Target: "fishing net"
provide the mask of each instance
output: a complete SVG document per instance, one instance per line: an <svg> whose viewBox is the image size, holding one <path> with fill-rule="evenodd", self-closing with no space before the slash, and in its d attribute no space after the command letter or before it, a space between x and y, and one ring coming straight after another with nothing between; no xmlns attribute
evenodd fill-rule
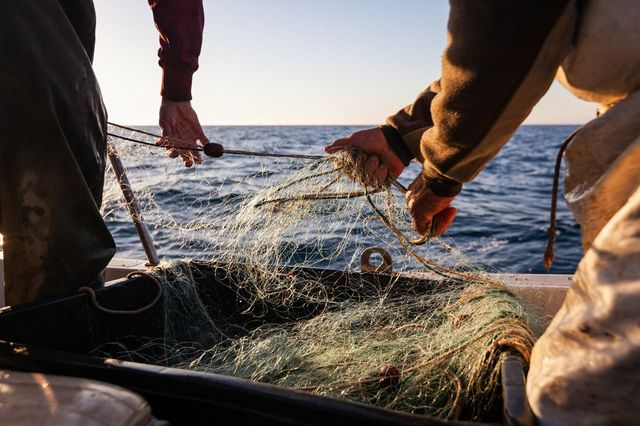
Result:
<svg viewBox="0 0 640 426"><path fill-rule="evenodd" d="M201 261L166 261L149 273L163 286L166 313L165 338L111 349L107 355L181 368L229 375L319 394L448 419L484 420L494 418L500 407L500 354L516 352L526 361L542 324L524 303L459 251L451 241L422 238L414 233L404 200L404 186L393 178L381 183L368 180L364 172L364 155L358 152L347 152L307 161L246 159L226 161L223 173L217 165L213 170L184 170L150 152L149 148L114 141L123 159L133 159L128 175L140 201L144 218L152 226L161 253L170 258L187 254ZM112 230L129 224L114 180L109 183L103 212ZM378 272L358 273L363 251L373 245L393 260L393 269L382 259L373 262ZM153 143L152 137L120 129L109 129L119 135ZM250 176L242 175L241 170L255 170Z"/></svg>

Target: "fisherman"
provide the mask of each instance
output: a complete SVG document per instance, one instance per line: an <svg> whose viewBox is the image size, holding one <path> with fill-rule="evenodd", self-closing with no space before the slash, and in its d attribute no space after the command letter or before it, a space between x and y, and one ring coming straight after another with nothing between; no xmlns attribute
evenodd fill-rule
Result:
<svg viewBox="0 0 640 426"><path fill-rule="evenodd" d="M417 231L425 234L434 222L433 236L443 234L458 212L450 205L465 183L471 181L510 138L556 78L580 99L599 103L599 116L579 130L566 149L567 171L564 195L581 228L584 255L562 307L534 348L528 375L527 394L533 411L540 425L600 424L636 424L640 413L637 397L640 386L640 164L640 3L635 0L544 1L519 0L475 1L450 0L449 39L442 61L442 76L417 97L415 102L389 118L382 127L359 131L324 148L329 153L352 146L370 154L365 166L370 176L384 179L388 173L398 176L413 158L424 165L405 196Z"/></svg>
<svg viewBox="0 0 640 426"><path fill-rule="evenodd" d="M95 12L92 0L4 0L0 20L0 94L0 233L4 235L5 299L8 305L39 301L102 282L102 273L115 252L115 244L100 214L105 165L107 118L98 83L92 69L95 35ZM192 76L198 67L204 21L202 0L148 0L160 35L159 63L163 72L159 123L164 135L188 141L179 147L196 147L196 141L207 142L195 112L190 105ZM173 149L168 154L173 157L180 156L186 167L201 162L198 152Z"/></svg>

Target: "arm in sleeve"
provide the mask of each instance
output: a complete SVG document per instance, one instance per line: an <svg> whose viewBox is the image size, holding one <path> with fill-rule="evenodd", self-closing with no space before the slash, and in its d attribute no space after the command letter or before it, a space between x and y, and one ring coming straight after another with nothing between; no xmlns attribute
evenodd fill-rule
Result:
<svg viewBox="0 0 640 426"><path fill-rule="evenodd" d="M160 36L159 63L163 70L163 74L161 95L166 99L173 101L186 101L191 100L191 93L192 77L198 66L198 58L201 51L203 29L204 25L204 13L202 0L148 0L153 13L153 17Z"/></svg>
<svg viewBox="0 0 640 426"><path fill-rule="evenodd" d="M494 157L526 118L533 107L549 88L561 61L570 48L576 17L576 9L574 0L452 0L448 26L448 45L443 55L441 78L418 96L415 102L387 120L387 133L397 132L389 142L397 153L408 152L423 163L423 173L430 189L437 195L454 196L461 191L462 184L473 179L490 159Z"/></svg>

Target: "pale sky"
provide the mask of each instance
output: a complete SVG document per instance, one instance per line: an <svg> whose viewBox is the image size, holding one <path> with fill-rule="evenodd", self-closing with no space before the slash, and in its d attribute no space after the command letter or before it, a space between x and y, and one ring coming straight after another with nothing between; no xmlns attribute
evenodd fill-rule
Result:
<svg viewBox="0 0 640 426"><path fill-rule="evenodd" d="M448 1L441 0L204 0L206 19L200 66L194 77L193 104L203 125L368 124L382 124L386 117L412 101L416 95L440 75L440 57L445 46ZM161 70L157 64L158 35L146 0L95 0L98 24L96 51L94 64L111 120L125 124L157 124ZM530 115L526 124L578 124L594 118L596 105L577 100L555 82L551 89Z"/></svg>

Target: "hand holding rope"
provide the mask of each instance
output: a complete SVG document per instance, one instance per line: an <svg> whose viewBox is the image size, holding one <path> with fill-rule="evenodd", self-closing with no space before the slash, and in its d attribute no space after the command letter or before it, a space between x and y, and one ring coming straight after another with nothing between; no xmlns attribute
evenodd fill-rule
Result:
<svg viewBox="0 0 640 426"><path fill-rule="evenodd" d="M313 155L270 152L262 152L243 150L235 150L225 149L223 145L215 142L207 142L202 147L194 148L183 147L176 145L171 145L170 143L187 144L189 142L175 138L163 136L150 132L110 122L107 123L114 127L133 132L153 137L168 142L170 144L159 145L150 142L146 142L132 137L127 137L107 132L109 136L139 144L164 149L177 149L181 150L202 152L209 157L218 158L224 155L235 155L265 157L286 158L299 159L320 159L324 156Z"/></svg>

